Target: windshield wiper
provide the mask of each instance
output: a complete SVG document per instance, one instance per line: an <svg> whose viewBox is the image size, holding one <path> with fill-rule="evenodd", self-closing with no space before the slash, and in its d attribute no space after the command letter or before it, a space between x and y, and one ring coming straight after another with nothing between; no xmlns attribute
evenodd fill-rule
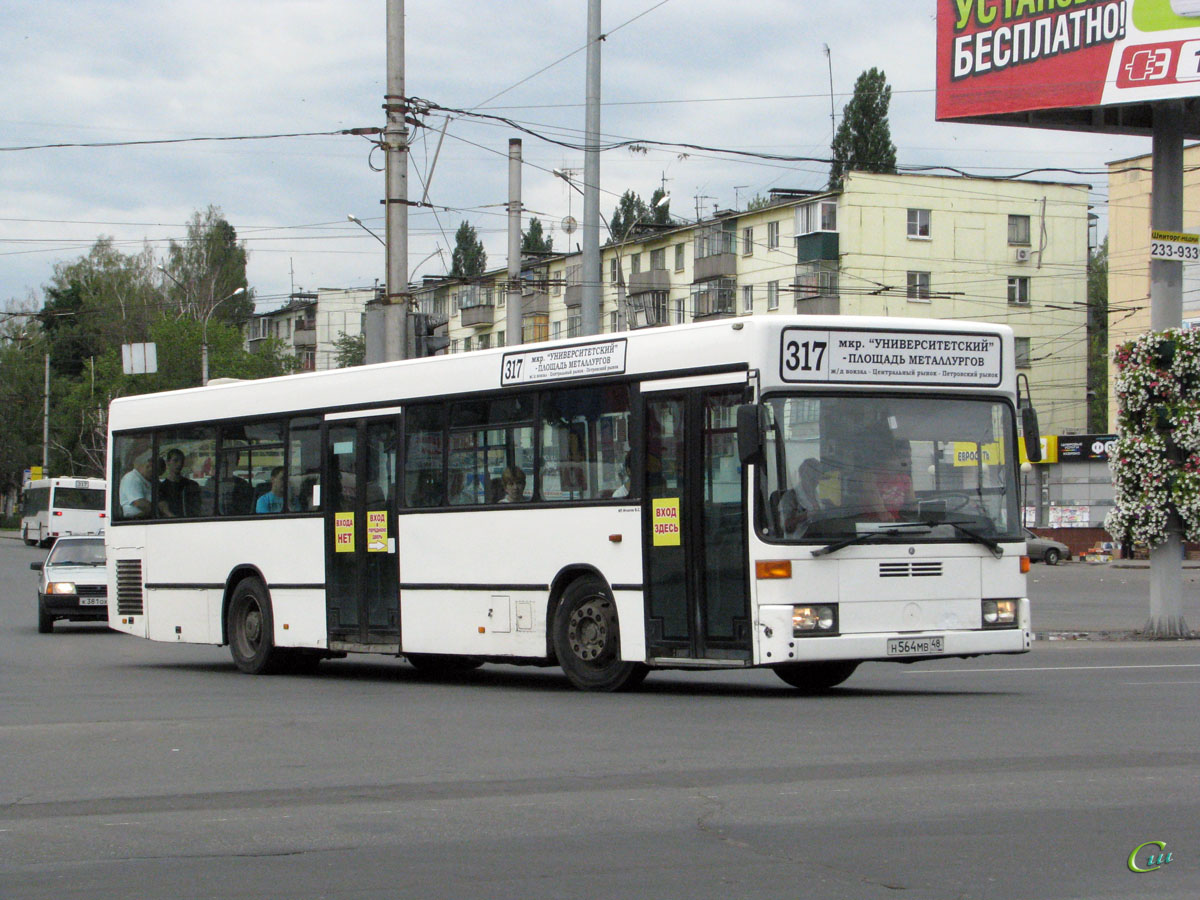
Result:
<svg viewBox="0 0 1200 900"><path fill-rule="evenodd" d="M1005 555L1003 549L996 541L967 528L962 524L955 520L947 519L940 523L949 525L965 537L972 541L987 547L995 558L1000 559Z"/></svg>
<svg viewBox="0 0 1200 900"><path fill-rule="evenodd" d="M831 554L839 550L852 545L865 542L873 538L884 537L892 538L914 533L927 533L932 529L927 522L906 522L904 523L896 523L889 527L864 532L832 543L813 552L812 557L818 557Z"/></svg>

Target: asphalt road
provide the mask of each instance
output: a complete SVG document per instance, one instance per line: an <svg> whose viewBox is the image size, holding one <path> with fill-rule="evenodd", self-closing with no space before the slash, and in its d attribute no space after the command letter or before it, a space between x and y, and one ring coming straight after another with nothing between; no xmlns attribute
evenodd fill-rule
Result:
<svg viewBox="0 0 1200 900"><path fill-rule="evenodd" d="M54 635L36 634L31 549L3 540L0 559L0 898L657 898L1186 898L1200 895L1200 764L1195 709L1200 681L1200 643L1039 642L1029 655L906 666L867 664L841 689L823 698L799 698L769 672L652 674L638 693L598 697L572 691L558 671L489 666L460 680L428 680L400 661L364 657L326 664L316 677L252 677L236 674L226 649L149 643L87 625L59 624ZM1128 871L1129 852L1152 839L1165 842L1173 861L1145 875ZM1090 578L1077 567L1047 577Z"/></svg>

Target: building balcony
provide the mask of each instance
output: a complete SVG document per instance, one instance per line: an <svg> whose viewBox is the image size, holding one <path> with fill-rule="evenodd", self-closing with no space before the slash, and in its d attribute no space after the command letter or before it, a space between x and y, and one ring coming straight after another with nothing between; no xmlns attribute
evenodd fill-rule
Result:
<svg viewBox="0 0 1200 900"><path fill-rule="evenodd" d="M493 325L495 320L495 308L492 304L480 305L469 307L461 309L461 323L463 327L485 327Z"/></svg>
<svg viewBox="0 0 1200 900"><path fill-rule="evenodd" d="M317 343L316 331L315 327L309 328L303 328L297 327L293 333L293 345L297 348L315 348Z"/></svg>
<svg viewBox="0 0 1200 900"><path fill-rule="evenodd" d="M564 291L564 305L569 308L579 308L582 304L582 284L566 284Z"/></svg>
<svg viewBox="0 0 1200 900"><path fill-rule="evenodd" d="M797 262L801 263L817 260L835 261L839 259L839 233L822 231L804 235L796 238L797 252Z"/></svg>
<svg viewBox="0 0 1200 900"><path fill-rule="evenodd" d="M524 292L521 299L522 307L522 316L541 315L548 315L549 311L549 295L548 291L532 291L528 292Z"/></svg>
<svg viewBox="0 0 1200 900"><path fill-rule="evenodd" d="M651 292L669 291L671 286L671 277L668 269L653 269L648 271L630 274L627 283L627 293L631 296Z"/></svg>
<svg viewBox="0 0 1200 900"><path fill-rule="evenodd" d="M732 252L724 252L694 259L693 277L696 282L721 277L733 277L737 275L738 256Z"/></svg>

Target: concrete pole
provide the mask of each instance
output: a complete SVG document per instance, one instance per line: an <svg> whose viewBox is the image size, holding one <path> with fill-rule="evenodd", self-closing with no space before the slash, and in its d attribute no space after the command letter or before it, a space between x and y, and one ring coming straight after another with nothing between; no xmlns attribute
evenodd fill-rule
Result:
<svg viewBox="0 0 1200 900"><path fill-rule="evenodd" d="M1183 223L1183 173L1184 113L1181 101L1160 101L1154 105L1152 167L1151 229L1181 232ZM1168 541L1151 551L1150 592L1150 616L1144 630L1151 635L1159 637L1177 637L1188 633L1182 614L1182 539L1180 522L1170 523ZM1156 331L1182 327L1182 261L1150 260L1151 330Z"/></svg>
<svg viewBox="0 0 1200 900"><path fill-rule="evenodd" d="M44 479L50 477L48 465L49 425L50 393L50 355L46 352L44 360L44 398L43 431L42 466Z"/></svg>
<svg viewBox="0 0 1200 900"><path fill-rule="evenodd" d="M522 143L521 139L509 139L509 172L507 298L506 303L505 346L513 346L523 343L522 336L523 316L520 277L522 202L521 197Z"/></svg>
<svg viewBox="0 0 1200 900"><path fill-rule="evenodd" d="M586 64L586 121L584 179L584 211L581 232L582 249L581 294L581 333L585 335L598 334L600 330L601 292L600 218L599 197L600 161L599 157L601 68L600 46L601 38L601 0L588 0L588 16Z"/></svg>
<svg viewBox="0 0 1200 900"><path fill-rule="evenodd" d="M387 271L385 304L390 325L385 353L388 360L403 359L408 355L408 317L410 296L408 289L407 178L408 150L407 146L404 49L404 0L387 0L387 84L385 100L386 124L384 133L386 173L386 192L385 196Z"/></svg>

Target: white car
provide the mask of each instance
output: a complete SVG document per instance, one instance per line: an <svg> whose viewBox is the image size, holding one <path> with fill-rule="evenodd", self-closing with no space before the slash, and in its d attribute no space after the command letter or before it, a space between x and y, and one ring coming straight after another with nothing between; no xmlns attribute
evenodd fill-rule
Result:
<svg viewBox="0 0 1200 900"><path fill-rule="evenodd" d="M105 542L103 536L61 536L56 542L45 560L31 563L30 568L41 573L38 585L38 631L43 634L52 632L54 622L59 619L75 621L108 621Z"/></svg>

